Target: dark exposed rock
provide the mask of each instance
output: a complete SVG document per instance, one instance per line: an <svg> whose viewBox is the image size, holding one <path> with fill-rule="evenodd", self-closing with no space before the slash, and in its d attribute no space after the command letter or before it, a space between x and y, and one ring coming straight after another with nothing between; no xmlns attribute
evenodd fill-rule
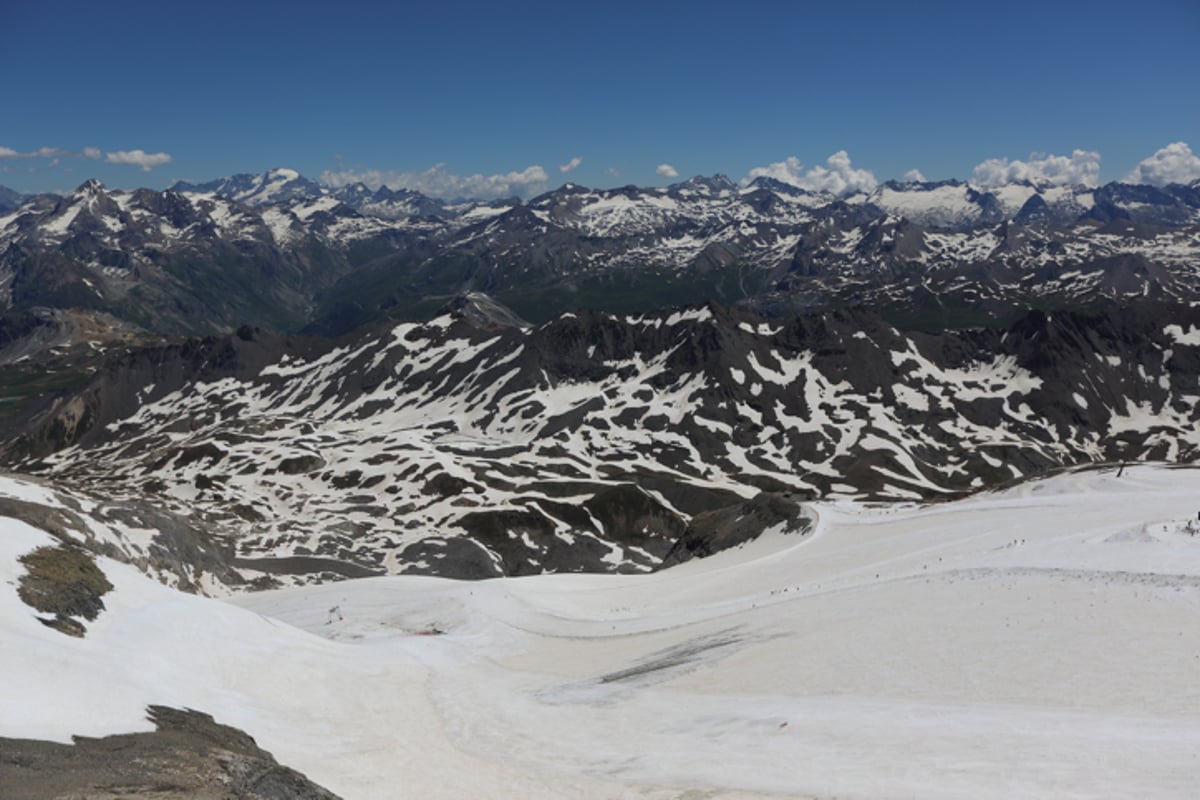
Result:
<svg viewBox="0 0 1200 800"><path fill-rule="evenodd" d="M315 454L283 458L277 468L279 472L291 475L316 472L326 467L326 461L321 457Z"/></svg>
<svg viewBox="0 0 1200 800"><path fill-rule="evenodd" d="M600 525L607 538L617 542L636 545L653 552L666 543L672 542L684 531L685 521L636 485L625 484L613 487L596 495L584 503L584 507Z"/></svg>
<svg viewBox="0 0 1200 800"><path fill-rule="evenodd" d="M478 292L470 292L457 296L442 309L458 318L467 320L485 329L493 329L509 327L524 328L530 325L509 309L486 295Z"/></svg>
<svg viewBox="0 0 1200 800"><path fill-rule="evenodd" d="M457 537L445 538L438 537L422 540L406 547L400 554L400 560L405 564L404 573L409 574L426 574L462 580L480 580L489 578L502 577L505 573L490 550L475 540Z"/></svg>
<svg viewBox="0 0 1200 800"><path fill-rule="evenodd" d="M303 774L280 764L243 731L215 722L209 714L151 705L148 718L158 727L155 732L117 735L100 738L75 737L72 745L25 739L0 738L0 785L6 798L71 798L79 800L170 800L183 797L200 800L338 800L335 795L308 780Z"/></svg>
<svg viewBox="0 0 1200 800"><path fill-rule="evenodd" d="M805 516L800 501L791 495L763 493L747 501L730 507L699 514L692 518L686 529L663 559L661 567L665 568L695 558L703 558L755 539L768 529L780 527L780 532L801 536L806 535L812 527L812 520Z"/></svg>
<svg viewBox="0 0 1200 800"><path fill-rule="evenodd" d="M462 478L442 472L432 477L425 485L423 489L424 493L445 497L457 496L469 488L477 492L481 488Z"/></svg>

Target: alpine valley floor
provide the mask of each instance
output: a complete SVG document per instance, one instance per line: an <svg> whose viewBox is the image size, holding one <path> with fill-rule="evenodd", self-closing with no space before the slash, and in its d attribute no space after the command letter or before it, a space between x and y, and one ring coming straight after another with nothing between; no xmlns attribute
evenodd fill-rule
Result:
<svg viewBox="0 0 1200 800"><path fill-rule="evenodd" d="M1065 473L1003 491L935 505L816 502L817 525L805 536L769 532L743 547L648 575L555 575L462 582L426 577L380 577L242 595L223 601L176 593L117 561L97 560L115 588L82 640L49 629L17 598L18 556L53 541L49 535L16 520L0 520L0 736L56 740L152 729L145 711L152 704L201 710L248 733L282 762L344 798L698 798L785 797L856 798L1193 798L1200 780L1200 540L1188 527L1200 508L1200 469L1137 465Z"/></svg>

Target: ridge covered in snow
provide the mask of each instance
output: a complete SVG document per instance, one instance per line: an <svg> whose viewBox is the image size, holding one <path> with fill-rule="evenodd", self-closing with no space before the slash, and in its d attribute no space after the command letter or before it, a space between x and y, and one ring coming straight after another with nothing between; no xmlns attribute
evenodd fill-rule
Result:
<svg viewBox="0 0 1200 800"><path fill-rule="evenodd" d="M478 577L558 571L653 571L689 526L704 513L752 502L759 494L896 499L950 497L1073 464L1133 459L1192 461L1200 454L1200 309L1154 306L1104 314L1031 314L1005 330L928 335L905 333L861 312L772 321L708 306L631 317L575 312L536 327L456 312L427 323L385 326L338 343L281 340L259 331L133 354L74 396L61 399L8 447L8 461L111 501L151 497L162 510L198 519L236 547L243 575L303 580L383 572ZM770 519L796 525L793 511L779 511Z"/></svg>

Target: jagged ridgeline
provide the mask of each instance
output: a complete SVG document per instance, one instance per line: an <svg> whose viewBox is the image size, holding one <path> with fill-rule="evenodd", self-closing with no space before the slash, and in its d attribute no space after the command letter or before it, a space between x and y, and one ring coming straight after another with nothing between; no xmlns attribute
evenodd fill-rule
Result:
<svg viewBox="0 0 1200 800"><path fill-rule="evenodd" d="M56 308L108 315L121 324L157 334L226 333L247 321L270 330L338 336L380 319L429 319L452 297L468 291L484 291L535 323L577 306L625 314L713 300L771 316L869 303L894 323L925 330L1011 322L1028 308L1076 308L1096 300L1144 296L1185 301L1199 295L1200 186L1057 186L1022 183L986 188L958 182L884 184L872 192L843 197L800 189L765 177L741 187L721 176L698 177L666 187L595 189L569 184L524 202L444 202L405 190L324 187L288 169L160 190L119 191L89 180L67 196L16 197L0 216L0 306L12 313Z"/></svg>
<svg viewBox="0 0 1200 800"><path fill-rule="evenodd" d="M103 517L150 505L158 515L174 515L224 548L211 581L303 582L350 575L421 573L470 578L554 571L646 571L734 543L766 529L801 531L807 526L799 501L830 496L929 501L996 486L1067 465L1133 460L1192 461L1200 445L1200 307L1150 301L1089 312L1029 312L1008 326L927 334L896 329L875 312L854 310L769 319L711 304L637 315L573 311L532 327L489 299L474 295L428 323L384 323L337 341L281 336L255 329L130 352L28 420L3 449L7 464L70 488L75 507Z"/></svg>

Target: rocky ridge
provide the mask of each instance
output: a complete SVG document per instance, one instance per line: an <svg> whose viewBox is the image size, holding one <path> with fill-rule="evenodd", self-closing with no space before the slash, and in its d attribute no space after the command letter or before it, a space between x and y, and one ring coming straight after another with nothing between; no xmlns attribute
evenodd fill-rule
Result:
<svg viewBox="0 0 1200 800"><path fill-rule="evenodd" d="M210 714L151 705L147 715L157 728L154 732L116 735L99 738L76 737L71 745L36 740L0 738L0 782L9 798L70 798L82 800L161 800L184 797L201 800L337 800L336 796L310 781L297 771L281 765L246 733L214 721Z"/></svg>
<svg viewBox="0 0 1200 800"><path fill-rule="evenodd" d="M81 392L61 398L4 447L9 465L115 503L147 501L228 548L236 576L213 574L211 584L310 581L364 574L420 573L472 578L554 571L649 571L659 567L699 516L741 505L765 492L782 496L920 500L957 496L1069 465L1126 460L1193 461L1200 450L1200 307L1148 303L1100 312L1030 313L1006 328L924 334L900 330L863 310L771 320L712 305L639 315L573 312L534 327L458 312L420 323L379 326L338 342L278 337L259 329L133 353L117 361ZM781 518L763 524L803 530L803 517Z"/></svg>

